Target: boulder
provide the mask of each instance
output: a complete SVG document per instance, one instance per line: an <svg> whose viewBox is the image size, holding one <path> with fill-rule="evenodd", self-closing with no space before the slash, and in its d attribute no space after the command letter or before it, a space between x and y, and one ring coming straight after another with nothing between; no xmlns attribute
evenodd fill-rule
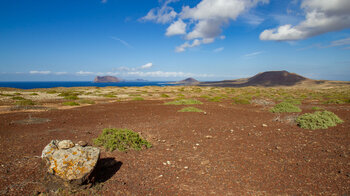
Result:
<svg viewBox="0 0 350 196"><path fill-rule="evenodd" d="M89 146L84 147L79 145L74 145L73 141L67 140L61 140L63 141L56 140L52 140L44 149L42 152L42 160L47 164L48 173L52 174L59 177L65 181L73 182L76 184L82 184L89 176L95 167L99 158L100 154L100 150L97 148Z"/></svg>

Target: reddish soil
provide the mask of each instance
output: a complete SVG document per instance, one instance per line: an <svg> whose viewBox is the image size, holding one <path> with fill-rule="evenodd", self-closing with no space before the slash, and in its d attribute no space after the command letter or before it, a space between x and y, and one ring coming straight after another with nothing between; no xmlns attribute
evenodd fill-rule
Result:
<svg viewBox="0 0 350 196"><path fill-rule="evenodd" d="M85 140L91 143L101 132L103 128L128 128L140 133L153 144L152 148L140 151L114 152L103 151L96 175L97 186L84 190L77 193L86 194L113 195L117 194L126 195L250 195L278 194L299 195L309 194L313 195L350 194L350 105L321 106L335 113L346 122L326 130L304 130L292 124L275 121L276 116L261 106L247 105L233 105L229 102L215 103L202 100L205 104L196 106L208 113L181 113L176 111L185 106L163 105L163 101L120 102L101 104L64 110L54 110L43 112L19 112L0 115L0 195L30 195L41 192L50 191L50 187L45 186L40 157L42 149L53 139L70 139L74 141ZM27 119L30 114L32 118L46 118L52 121L39 124L19 124L14 121ZM311 105L301 107L305 112L310 111Z"/></svg>

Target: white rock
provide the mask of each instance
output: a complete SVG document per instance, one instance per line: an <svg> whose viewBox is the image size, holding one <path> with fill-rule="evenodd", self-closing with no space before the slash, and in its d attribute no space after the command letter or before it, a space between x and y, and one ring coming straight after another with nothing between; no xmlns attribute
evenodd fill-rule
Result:
<svg viewBox="0 0 350 196"><path fill-rule="evenodd" d="M70 140L61 140L63 141L59 141L57 145L58 148L61 149L67 149L71 148L75 146L73 142Z"/></svg>

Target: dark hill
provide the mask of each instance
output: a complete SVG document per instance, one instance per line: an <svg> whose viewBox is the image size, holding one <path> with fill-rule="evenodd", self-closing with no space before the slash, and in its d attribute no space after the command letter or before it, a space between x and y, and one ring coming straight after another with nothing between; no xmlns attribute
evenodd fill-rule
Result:
<svg viewBox="0 0 350 196"><path fill-rule="evenodd" d="M120 82L120 81L117 77L111 76L96 76L94 80L95 83L113 83Z"/></svg>
<svg viewBox="0 0 350 196"><path fill-rule="evenodd" d="M190 77L191 78L187 78L183 80L175 82L171 82L170 84L174 84L189 85L195 85L199 84L199 81L195 79Z"/></svg>
<svg viewBox="0 0 350 196"><path fill-rule="evenodd" d="M250 86L289 86L294 85L298 83L307 79L305 77L298 75L294 73L290 73L286 71L270 71L266 72L260 73L248 79L248 80L245 84L245 85Z"/></svg>
<svg viewBox="0 0 350 196"><path fill-rule="evenodd" d="M299 84L303 82L304 81L314 81L312 80L296 74L285 71L269 71L267 72L259 73L253 77L234 80L229 80L213 82L202 82L198 85L203 86L212 86L233 87L258 86L272 87L273 86L291 86Z"/></svg>

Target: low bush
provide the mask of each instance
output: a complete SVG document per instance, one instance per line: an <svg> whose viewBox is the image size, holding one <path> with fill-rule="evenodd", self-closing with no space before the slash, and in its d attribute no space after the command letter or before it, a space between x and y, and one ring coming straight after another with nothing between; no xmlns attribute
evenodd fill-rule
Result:
<svg viewBox="0 0 350 196"><path fill-rule="evenodd" d="M193 107L186 107L184 108L180 109L182 110L178 110L178 112L205 112L203 110Z"/></svg>
<svg viewBox="0 0 350 196"><path fill-rule="evenodd" d="M301 109L298 107L290 103L286 102L282 102L280 103L275 105L270 111L274 113L281 113L285 112L289 113L296 112L301 112Z"/></svg>
<svg viewBox="0 0 350 196"><path fill-rule="evenodd" d="M86 100L81 100L80 103L83 104L95 104L95 101L91 100L88 100L84 99Z"/></svg>
<svg viewBox="0 0 350 196"><path fill-rule="evenodd" d="M113 94L104 94L103 97L112 98L117 97Z"/></svg>
<svg viewBox="0 0 350 196"><path fill-rule="evenodd" d="M32 93L29 95L38 95L38 93Z"/></svg>
<svg viewBox="0 0 350 196"><path fill-rule="evenodd" d="M332 99L328 100L322 103L327 104L345 104L345 101L344 100L336 99Z"/></svg>
<svg viewBox="0 0 350 196"><path fill-rule="evenodd" d="M181 99L177 100L170 102L165 103L165 105L190 105L203 104L203 103L197 100L193 99Z"/></svg>
<svg viewBox="0 0 350 196"><path fill-rule="evenodd" d="M318 111L316 110L322 110L322 108L315 106L310 109Z"/></svg>
<svg viewBox="0 0 350 196"><path fill-rule="evenodd" d="M125 129L104 129L101 134L97 138L93 140L93 143L98 146L102 146L107 150L112 151L116 150L123 151L130 150L128 149L140 150L143 148L148 148L152 147L151 143L150 143L142 138L141 138L139 134L131 130Z"/></svg>
<svg viewBox="0 0 350 196"><path fill-rule="evenodd" d="M81 105L79 103L75 102L66 102L62 103L62 105L67 106L76 106Z"/></svg>
<svg viewBox="0 0 350 196"><path fill-rule="evenodd" d="M233 104L250 104L250 100L245 98L233 98L233 102L234 100Z"/></svg>
<svg viewBox="0 0 350 196"><path fill-rule="evenodd" d="M161 97L166 98L168 98L170 96L166 94L161 94Z"/></svg>
<svg viewBox="0 0 350 196"><path fill-rule="evenodd" d="M14 100L25 100L25 98L17 96L11 98Z"/></svg>
<svg viewBox="0 0 350 196"><path fill-rule="evenodd" d="M136 101L143 101L145 99L141 97L134 97L133 100Z"/></svg>
<svg viewBox="0 0 350 196"><path fill-rule="evenodd" d="M328 129L326 128L331 127L335 126L340 123L343 123L343 120L342 120L336 115L332 112L328 111L317 111L313 113L306 113L298 117L296 120L297 123L301 128L314 130L317 129Z"/></svg>
<svg viewBox="0 0 350 196"><path fill-rule="evenodd" d="M221 99L223 99L223 97L215 96L217 97L212 97L208 98L208 101L215 102L221 102Z"/></svg>
<svg viewBox="0 0 350 196"><path fill-rule="evenodd" d="M78 96L74 95L67 95L69 96L65 96L64 99L71 100L78 100L79 99Z"/></svg>
<svg viewBox="0 0 350 196"><path fill-rule="evenodd" d="M20 100L15 102L15 105L22 106L26 106L35 105L35 104L32 100L26 99L22 100Z"/></svg>
<svg viewBox="0 0 350 196"><path fill-rule="evenodd" d="M58 92L54 90L50 90L45 93L50 94L56 94Z"/></svg>

